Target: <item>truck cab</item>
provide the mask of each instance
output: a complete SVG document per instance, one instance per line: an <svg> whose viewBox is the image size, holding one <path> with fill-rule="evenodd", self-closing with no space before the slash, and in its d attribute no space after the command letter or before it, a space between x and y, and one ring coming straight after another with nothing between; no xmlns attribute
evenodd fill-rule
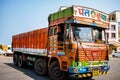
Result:
<svg viewBox="0 0 120 80"><path fill-rule="evenodd" d="M49 17L49 25L48 49L48 55L50 58L50 64L52 63L51 61L56 60L58 61L60 68L61 71L65 71L69 73L70 75L74 75L77 78L90 78L94 76L98 76L103 74L107 74L108 70L109 70L108 59L108 51L109 49L107 39L105 32L105 29L107 29L109 24L108 21L108 15L94 9L88 8L81 6L73 6L65 9L52 14ZM62 18L60 17L63 16ZM52 76L54 75L49 75Z"/></svg>
<svg viewBox="0 0 120 80"><path fill-rule="evenodd" d="M13 55L12 48L12 46L11 45L7 45L7 49L5 54L6 56Z"/></svg>

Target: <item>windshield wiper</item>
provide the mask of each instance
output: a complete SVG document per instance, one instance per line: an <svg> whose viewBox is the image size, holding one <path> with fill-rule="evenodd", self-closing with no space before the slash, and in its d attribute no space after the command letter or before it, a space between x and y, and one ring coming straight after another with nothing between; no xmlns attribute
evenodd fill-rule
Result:
<svg viewBox="0 0 120 80"><path fill-rule="evenodd" d="M77 62L79 60L78 57L79 50L78 45L78 43L81 45L82 49L84 52L85 56L87 56L90 61L90 59L87 55L83 47L81 42L75 32L73 31L74 34L77 41L77 49L76 54L76 58L75 58Z"/></svg>
<svg viewBox="0 0 120 80"><path fill-rule="evenodd" d="M82 48L82 50L83 50L85 54L88 58L90 61L90 59L87 55L83 47L81 42L78 40L78 41L80 44Z"/></svg>

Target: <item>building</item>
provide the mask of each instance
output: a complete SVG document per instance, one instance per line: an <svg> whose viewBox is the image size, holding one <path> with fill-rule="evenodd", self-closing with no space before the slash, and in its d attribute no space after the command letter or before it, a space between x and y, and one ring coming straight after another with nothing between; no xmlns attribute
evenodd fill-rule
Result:
<svg viewBox="0 0 120 80"><path fill-rule="evenodd" d="M107 33L108 40L110 47L110 51L115 50L116 51L120 51L120 11L115 11L109 14L110 25L108 26L110 26L106 31L106 35Z"/></svg>

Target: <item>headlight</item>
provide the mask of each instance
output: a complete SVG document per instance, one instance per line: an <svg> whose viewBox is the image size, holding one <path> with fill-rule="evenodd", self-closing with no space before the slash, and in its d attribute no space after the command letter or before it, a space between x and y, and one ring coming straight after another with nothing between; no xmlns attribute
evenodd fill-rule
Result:
<svg viewBox="0 0 120 80"><path fill-rule="evenodd" d="M110 68L110 66L104 66L103 65L102 70L109 70Z"/></svg>
<svg viewBox="0 0 120 80"><path fill-rule="evenodd" d="M106 66L105 65L104 70L107 70L109 68Z"/></svg>
<svg viewBox="0 0 120 80"><path fill-rule="evenodd" d="M88 68L83 67L85 68L76 68L70 67L68 70L69 73L84 73L88 71Z"/></svg>
<svg viewBox="0 0 120 80"><path fill-rule="evenodd" d="M88 71L88 69L86 68L79 68L78 71L79 73L83 73Z"/></svg>

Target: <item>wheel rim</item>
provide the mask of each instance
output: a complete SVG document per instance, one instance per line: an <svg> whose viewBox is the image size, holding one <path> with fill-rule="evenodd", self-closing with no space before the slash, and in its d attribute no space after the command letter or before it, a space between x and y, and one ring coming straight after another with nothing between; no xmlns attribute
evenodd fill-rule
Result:
<svg viewBox="0 0 120 80"><path fill-rule="evenodd" d="M60 77L62 73L61 72L59 69L58 65L57 67L54 68L53 71L54 76L59 77Z"/></svg>
<svg viewBox="0 0 120 80"><path fill-rule="evenodd" d="M41 72L44 71L44 68L42 64L40 63L38 63L37 69L39 69L37 70Z"/></svg>

